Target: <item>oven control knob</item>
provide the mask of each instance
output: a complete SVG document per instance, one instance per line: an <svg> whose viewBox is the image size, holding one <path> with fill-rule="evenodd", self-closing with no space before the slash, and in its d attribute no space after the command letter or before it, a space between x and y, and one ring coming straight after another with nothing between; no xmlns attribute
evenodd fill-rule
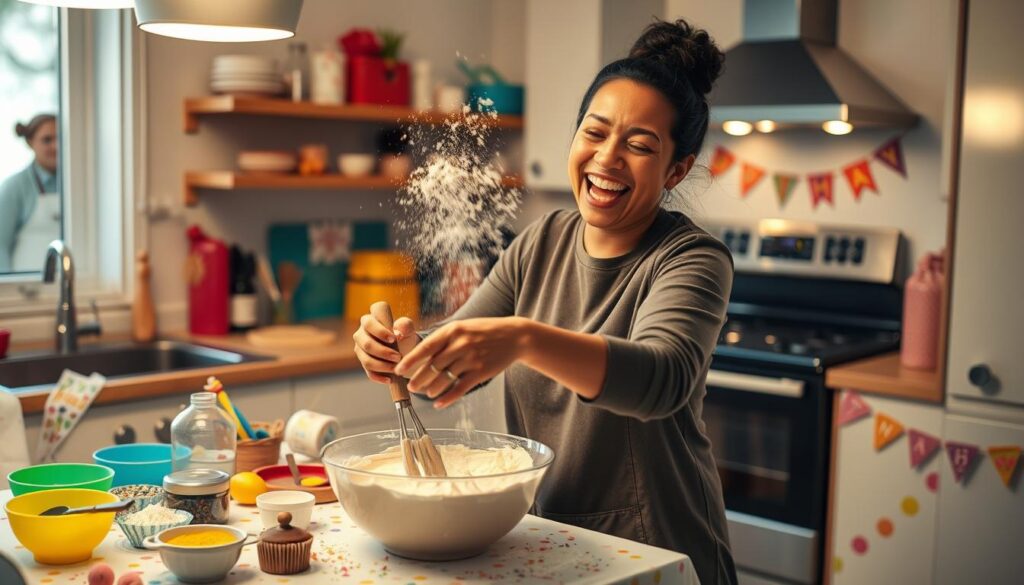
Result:
<svg viewBox="0 0 1024 585"><path fill-rule="evenodd" d="M136 443L136 433L133 427L130 425L125 424L118 427L115 431L113 439L115 444L119 445Z"/></svg>
<svg viewBox="0 0 1024 585"><path fill-rule="evenodd" d="M971 384L986 392L994 392L997 388L996 378L993 374L988 366L984 364L976 364L969 369L968 378Z"/></svg>

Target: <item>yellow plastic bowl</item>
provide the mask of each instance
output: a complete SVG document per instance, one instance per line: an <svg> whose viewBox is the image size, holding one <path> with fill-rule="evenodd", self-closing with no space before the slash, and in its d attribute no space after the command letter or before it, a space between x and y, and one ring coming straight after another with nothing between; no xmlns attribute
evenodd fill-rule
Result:
<svg viewBox="0 0 1024 585"><path fill-rule="evenodd" d="M62 505L72 508L88 506L118 501L118 497L106 492L87 489L55 489L29 493L13 498L6 504L5 509L13 532L19 542L34 555L35 560L40 564L61 565L76 563L91 559L93 549L102 542L111 528L116 513L109 512L46 517L38 515L51 507Z"/></svg>

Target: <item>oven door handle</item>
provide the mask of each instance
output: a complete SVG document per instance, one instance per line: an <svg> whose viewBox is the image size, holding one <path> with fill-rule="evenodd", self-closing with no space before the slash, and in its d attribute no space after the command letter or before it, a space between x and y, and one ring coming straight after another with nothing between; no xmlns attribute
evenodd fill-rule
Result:
<svg viewBox="0 0 1024 585"><path fill-rule="evenodd" d="M769 377L716 370L708 370L706 385L734 390L774 395L792 398L802 398L805 386L804 381L787 378Z"/></svg>

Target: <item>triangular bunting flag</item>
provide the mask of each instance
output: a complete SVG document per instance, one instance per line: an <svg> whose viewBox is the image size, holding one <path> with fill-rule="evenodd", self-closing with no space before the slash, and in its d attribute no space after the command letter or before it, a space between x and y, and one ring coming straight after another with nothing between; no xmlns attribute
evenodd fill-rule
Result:
<svg viewBox="0 0 1024 585"><path fill-rule="evenodd" d="M746 162L743 162L741 166L741 195L745 197L753 187L755 185L761 180L765 174L765 170L761 168Z"/></svg>
<svg viewBox="0 0 1024 585"><path fill-rule="evenodd" d="M967 476L971 469L973 464L979 453L979 447L975 445L946 441L946 447L955 482L960 483Z"/></svg>
<svg viewBox="0 0 1024 585"><path fill-rule="evenodd" d="M904 428L901 423L884 413L878 412L875 416L874 447L876 451L880 451L897 439L903 434Z"/></svg>
<svg viewBox="0 0 1024 585"><path fill-rule="evenodd" d="M868 160L864 159L843 168L843 172L853 192L854 198L859 202L862 189L867 189L877 194L877 187L870 171Z"/></svg>
<svg viewBox="0 0 1024 585"><path fill-rule="evenodd" d="M896 137L879 147L874 153L875 158L897 172L905 178L907 177L906 168L900 141L900 137Z"/></svg>
<svg viewBox="0 0 1024 585"><path fill-rule="evenodd" d="M778 173L773 176L778 203L780 208L785 206L799 179L796 175L790 175Z"/></svg>
<svg viewBox="0 0 1024 585"><path fill-rule="evenodd" d="M833 176L832 172L825 172L827 173L813 174L808 175L808 179L811 195L812 208L817 208L820 202L825 201L834 207L833 194Z"/></svg>
<svg viewBox="0 0 1024 585"><path fill-rule="evenodd" d="M840 427L871 414L871 407L865 402L857 392L849 390L843 390L840 402L837 423Z"/></svg>
<svg viewBox="0 0 1024 585"><path fill-rule="evenodd" d="M716 177L726 172L732 165L735 161L735 156L729 151L723 147L717 146L713 154L711 164L709 169L711 176Z"/></svg>
<svg viewBox="0 0 1024 585"><path fill-rule="evenodd" d="M941 442L939 438L915 429L909 429L908 432L911 468L917 468L929 460L936 451L940 448Z"/></svg>
<svg viewBox="0 0 1024 585"><path fill-rule="evenodd" d="M1022 452L1021 447L1015 446L989 446L988 452L1005 486L1010 487Z"/></svg>

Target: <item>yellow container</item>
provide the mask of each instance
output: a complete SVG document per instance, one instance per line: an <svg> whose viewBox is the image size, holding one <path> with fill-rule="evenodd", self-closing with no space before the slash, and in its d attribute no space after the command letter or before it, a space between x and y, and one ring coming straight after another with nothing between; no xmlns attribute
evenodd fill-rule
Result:
<svg viewBox="0 0 1024 585"><path fill-rule="evenodd" d="M90 506L118 501L118 497L107 492L87 489L56 489L29 493L13 498L4 506L13 532L19 542L34 555L36 562L51 565L65 565L90 560L93 549L102 542L111 528L115 515L114 511L60 516L38 516L42 511L61 505L73 508Z"/></svg>
<svg viewBox="0 0 1024 585"><path fill-rule="evenodd" d="M349 320L355 321L368 312L371 304L380 301L387 301L391 306L395 318L408 317L418 322L420 314L420 291L413 260L408 256L399 252L389 251L358 251L351 254L347 279L345 317Z"/></svg>

